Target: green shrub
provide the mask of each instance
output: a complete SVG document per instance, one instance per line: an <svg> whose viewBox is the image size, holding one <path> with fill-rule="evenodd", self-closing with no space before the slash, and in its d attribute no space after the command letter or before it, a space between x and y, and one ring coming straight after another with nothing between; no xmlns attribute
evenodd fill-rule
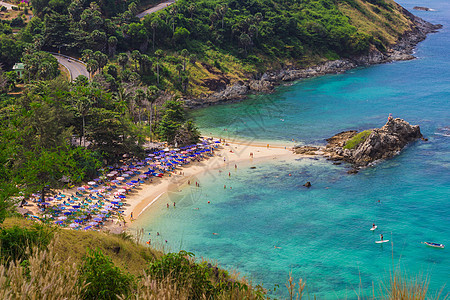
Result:
<svg viewBox="0 0 450 300"><path fill-rule="evenodd" d="M83 290L83 299L117 299L117 295L129 295L134 285L134 279L132 275L123 272L120 268L116 267L110 258L103 254L101 250L97 248L97 250L88 249L87 253L83 258L80 268L80 272L79 281L80 285L85 283L89 285Z"/></svg>
<svg viewBox="0 0 450 300"><path fill-rule="evenodd" d="M0 234L0 252L1 260L4 262L27 259L31 253L33 248L36 247L39 249L46 248L53 237L54 229L44 225L36 224L29 228L15 226L10 228L1 229Z"/></svg>
<svg viewBox="0 0 450 300"><path fill-rule="evenodd" d="M364 131L359 133L349 140L348 140L343 148L346 149L352 149L356 148L359 144L365 141L372 131L370 130L366 130Z"/></svg>
<svg viewBox="0 0 450 300"><path fill-rule="evenodd" d="M8 9L4 6L1 6L0 11L3 12L7 10Z"/></svg>
<svg viewBox="0 0 450 300"><path fill-rule="evenodd" d="M207 299L210 299L216 292L214 287L210 279L210 270L208 267L193 263L188 259L195 254L181 250L179 253L170 253L165 255L160 259L150 264L149 271L149 275L153 276L157 279L162 280L168 277L176 281L176 284L184 288L189 288L189 299L201 299L205 295Z"/></svg>

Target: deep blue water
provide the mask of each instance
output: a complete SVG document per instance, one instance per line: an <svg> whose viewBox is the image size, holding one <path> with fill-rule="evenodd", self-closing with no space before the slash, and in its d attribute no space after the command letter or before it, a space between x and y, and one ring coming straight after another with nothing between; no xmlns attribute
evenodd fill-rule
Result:
<svg viewBox="0 0 450 300"><path fill-rule="evenodd" d="M144 227L147 233L162 233L154 241L168 239L167 247L172 250L186 249L201 257L219 260L220 266L237 271L270 290L279 285L280 289L270 294L282 298L286 296L285 282L290 270L296 279L303 278L307 283L308 293L322 299L354 299L359 291L361 295L370 296L373 284L377 293L380 282L387 279L393 266L399 265L410 275L423 274L430 278L430 289L434 291L445 285L444 293L450 292L450 143L450 2L442 0L424 2L404 0L399 2L409 10L434 23L441 23L445 28L430 36L416 48L416 60L374 66L350 71L346 73L299 81L292 85L280 87L274 94L253 96L244 102L207 108L193 113L204 134L209 135L284 144L301 143L325 144L324 139L344 130L355 129L360 130L383 126L389 113L419 125L428 142L419 141L411 145L399 155L354 175L346 175L346 166L336 166L323 159L276 160L254 165L257 169L250 169L250 164L202 175L197 178L203 188L184 188L181 192L170 194L168 201L177 201L177 209L162 210L150 217L145 215L134 225ZM424 247L422 240L446 244L447 248L442 250ZM420 12L411 10L415 5L435 8L435 12ZM374 244L380 233L393 242L382 245ZM379 226L375 234L369 231L373 221ZM301 185L310 180L313 185L309 190ZM233 189L223 189L224 184Z"/></svg>

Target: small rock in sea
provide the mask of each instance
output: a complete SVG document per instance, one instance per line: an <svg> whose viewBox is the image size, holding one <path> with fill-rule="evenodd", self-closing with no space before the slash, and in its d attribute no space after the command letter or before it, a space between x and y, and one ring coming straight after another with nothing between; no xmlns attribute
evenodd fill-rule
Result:
<svg viewBox="0 0 450 300"><path fill-rule="evenodd" d="M343 163L339 162L334 162L333 165L341 165Z"/></svg>
<svg viewBox="0 0 450 300"><path fill-rule="evenodd" d="M250 167L250 169L257 169L255 168L257 167L254 166Z"/></svg>
<svg viewBox="0 0 450 300"><path fill-rule="evenodd" d="M304 186L309 188L310 187L312 186L310 182L309 181L305 183Z"/></svg>
<svg viewBox="0 0 450 300"><path fill-rule="evenodd" d="M426 138L422 137L421 140L424 141L428 141L428 138Z"/></svg>
<svg viewBox="0 0 450 300"><path fill-rule="evenodd" d="M352 170L347 171L347 174L357 174L358 172L358 170L354 169L350 169Z"/></svg>

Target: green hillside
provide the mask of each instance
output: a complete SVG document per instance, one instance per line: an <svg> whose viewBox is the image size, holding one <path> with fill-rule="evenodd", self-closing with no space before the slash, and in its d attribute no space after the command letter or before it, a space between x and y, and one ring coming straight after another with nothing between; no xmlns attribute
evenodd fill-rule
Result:
<svg viewBox="0 0 450 300"><path fill-rule="evenodd" d="M326 60L349 57L366 53L373 48L384 51L412 26L412 22L402 13L402 9L392 0L253 0L179 0L173 5L139 20L134 15L157 1L89 1L72 0L68 6L66 1L31 0L32 7L35 17L23 27L19 35L13 37L6 28L0 38L0 62L10 68L12 62L24 59L23 50L30 54L42 50L58 51L70 55L80 57L87 62L89 71L100 76L114 92L124 82L132 82L136 85L154 86L174 94L196 97L209 94L231 83L256 76L267 70L276 70L286 66L304 67Z"/></svg>

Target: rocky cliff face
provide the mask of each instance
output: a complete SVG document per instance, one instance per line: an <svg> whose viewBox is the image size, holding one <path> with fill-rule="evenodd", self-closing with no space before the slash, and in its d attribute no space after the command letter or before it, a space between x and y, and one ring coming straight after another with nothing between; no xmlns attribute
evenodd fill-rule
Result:
<svg viewBox="0 0 450 300"><path fill-rule="evenodd" d="M409 143L423 137L421 133L418 125L412 125L400 118L389 118L388 122L381 128L373 129L369 135L364 139L353 149L345 149L346 143L357 134L354 131L341 133L333 138L329 139L329 143L323 152L334 160L343 160L353 164L356 167L364 167L377 160L389 158L397 154Z"/></svg>

